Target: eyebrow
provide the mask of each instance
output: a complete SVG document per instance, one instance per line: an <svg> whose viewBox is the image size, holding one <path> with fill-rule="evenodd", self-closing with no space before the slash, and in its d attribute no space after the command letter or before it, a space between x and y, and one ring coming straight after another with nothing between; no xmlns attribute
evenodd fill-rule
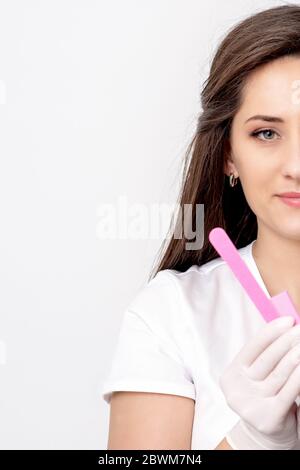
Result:
<svg viewBox="0 0 300 470"><path fill-rule="evenodd" d="M255 120L261 120L269 122L278 122L283 123L284 121L282 118L274 116L262 115L255 115L249 118L245 121L245 125L248 121Z"/></svg>

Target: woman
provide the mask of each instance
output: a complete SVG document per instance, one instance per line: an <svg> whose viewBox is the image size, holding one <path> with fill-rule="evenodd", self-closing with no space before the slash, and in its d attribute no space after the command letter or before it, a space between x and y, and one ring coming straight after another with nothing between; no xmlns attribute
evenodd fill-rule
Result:
<svg viewBox="0 0 300 470"><path fill-rule="evenodd" d="M300 392L300 330L289 317L266 323L208 240L209 231L216 226L224 228L268 297L287 290L300 313L300 65L300 6L288 4L260 12L242 21L229 32L220 45L211 64L210 73L201 94L202 108L196 131L187 155L179 201L180 208L187 204L204 204L204 243L200 250L187 250L185 237L171 239L152 278L138 293L125 312L111 371L103 387L103 396L111 406L108 449L288 449L299 448L300 417L297 396ZM299 193L299 199L282 196L290 192Z"/></svg>

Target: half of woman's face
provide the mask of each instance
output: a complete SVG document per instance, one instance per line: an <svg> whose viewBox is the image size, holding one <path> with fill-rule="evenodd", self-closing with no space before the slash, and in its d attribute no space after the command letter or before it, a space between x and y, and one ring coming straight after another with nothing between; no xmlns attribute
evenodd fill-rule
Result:
<svg viewBox="0 0 300 470"><path fill-rule="evenodd" d="M231 157L232 161L227 161L226 173L234 172L240 179L247 202L257 217L258 224L263 224L283 235L300 240L300 207L291 207L283 203L277 194L290 191L300 192L300 57L283 57L260 67L252 72L243 91L242 105L233 120L230 138ZM252 118L256 115L270 116L271 120L260 118Z"/></svg>

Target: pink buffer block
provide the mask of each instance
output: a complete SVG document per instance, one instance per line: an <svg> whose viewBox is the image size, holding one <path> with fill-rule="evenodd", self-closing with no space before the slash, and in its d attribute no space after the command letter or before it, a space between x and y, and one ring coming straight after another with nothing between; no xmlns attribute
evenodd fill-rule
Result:
<svg viewBox="0 0 300 470"><path fill-rule="evenodd" d="M215 227L209 234L209 240L219 254L228 265L238 280L244 288L250 298L256 306L267 323L280 316L290 315L294 318L296 324L300 324L300 317L287 291L281 293L274 296L269 299L265 294L247 266L242 259L234 245L223 228Z"/></svg>

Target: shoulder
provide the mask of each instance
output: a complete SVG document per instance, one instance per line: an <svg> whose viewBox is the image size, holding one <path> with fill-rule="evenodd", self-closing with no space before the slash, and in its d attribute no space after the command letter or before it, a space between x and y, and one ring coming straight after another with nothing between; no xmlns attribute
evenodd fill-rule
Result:
<svg viewBox="0 0 300 470"><path fill-rule="evenodd" d="M218 315L223 315L227 307L232 308L232 297L228 294L234 292L236 302L245 297L244 291L227 264L220 256L219 257L200 266L193 265L183 272L172 269L165 269L160 271L149 281L144 283L137 291L133 299L128 305L127 310L137 315L150 325L156 328L163 328L173 333L185 325L201 313L201 322L204 322L206 317L214 318ZM249 245L238 250L241 256L248 264L249 249Z"/></svg>
<svg viewBox="0 0 300 470"><path fill-rule="evenodd" d="M223 289L228 291L228 287L240 287L240 285L227 263L220 257L218 257L202 265L193 265L184 272L180 272L175 270L165 270L165 277L169 276L182 294L187 293L190 295L193 293L195 288L199 293L200 289L208 294L210 292L220 294ZM250 256L251 244L238 249L239 255L252 272L251 254ZM164 276L164 270L161 274Z"/></svg>
<svg viewBox="0 0 300 470"><path fill-rule="evenodd" d="M162 330L167 331L172 335L180 334L181 329L185 327L190 321L190 313L199 306L199 298L205 299L205 304L209 306L211 295L214 295L217 284L216 277L219 277L223 266L226 270L223 260L217 259L202 266L194 265L190 266L186 271L182 272L172 269L165 269L160 271L149 281L142 284L129 304L126 310L130 315L143 320L150 327L154 330Z"/></svg>

